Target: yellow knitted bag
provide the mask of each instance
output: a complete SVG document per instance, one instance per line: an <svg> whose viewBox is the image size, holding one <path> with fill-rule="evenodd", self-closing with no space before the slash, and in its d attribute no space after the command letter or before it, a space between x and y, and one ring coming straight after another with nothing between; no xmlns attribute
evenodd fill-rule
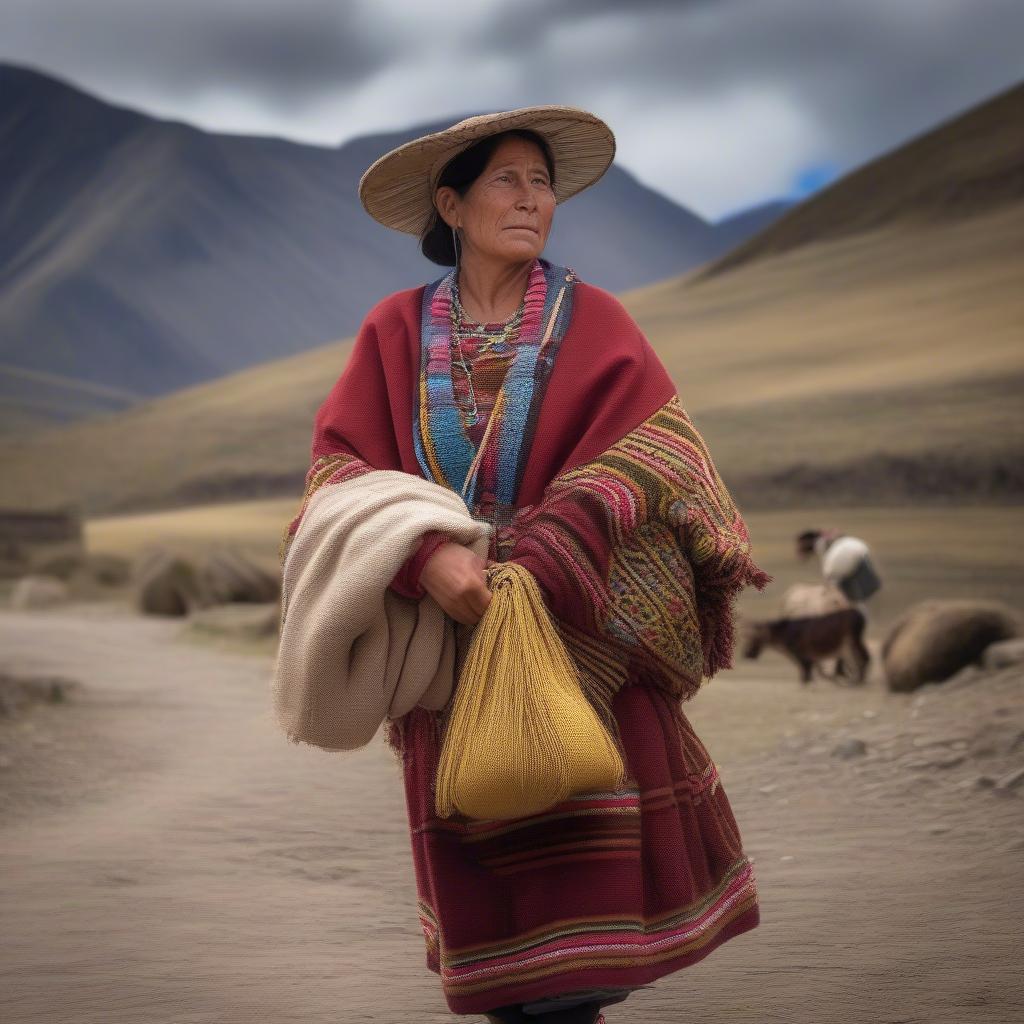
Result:
<svg viewBox="0 0 1024 1024"><path fill-rule="evenodd" d="M582 690L576 666L559 637L534 576L525 567L510 561L486 568L492 599L473 633L457 685L438 764L435 798L438 817L449 817L455 810L472 819L510 819L538 813L577 793L615 790L624 783L624 765L613 741Z"/></svg>

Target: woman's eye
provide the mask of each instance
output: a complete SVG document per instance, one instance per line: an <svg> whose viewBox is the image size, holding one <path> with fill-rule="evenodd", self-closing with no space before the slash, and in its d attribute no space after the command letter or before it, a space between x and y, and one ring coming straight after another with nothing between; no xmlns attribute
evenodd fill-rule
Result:
<svg viewBox="0 0 1024 1024"><path fill-rule="evenodd" d="M550 187L546 178L538 176L533 179L535 182L539 182L543 185ZM511 176L507 174L500 174L496 180L503 181L511 181Z"/></svg>

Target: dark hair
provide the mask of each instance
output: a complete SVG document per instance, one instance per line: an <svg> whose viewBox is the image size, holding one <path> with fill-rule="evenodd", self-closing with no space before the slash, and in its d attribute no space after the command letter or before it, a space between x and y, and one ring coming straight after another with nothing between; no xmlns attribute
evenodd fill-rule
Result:
<svg viewBox="0 0 1024 1024"><path fill-rule="evenodd" d="M484 170L497 146L507 137L516 136L537 144L543 154L553 188L555 181L555 172L553 156L545 139L538 133L528 129L510 129L484 138L458 154L446 164L435 187L449 186L455 189L460 196L464 196L474 182ZM455 266L456 260L452 230L442 217L435 206L427 226L420 238L420 247L423 254L428 260L443 266Z"/></svg>
<svg viewBox="0 0 1024 1024"><path fill-rule="evenodd" d="M817 539L823 532L819 529L809 529L803 531L797 535L796 540L797 551L803 554L811 554L814 550L814 544Z"/></svg>

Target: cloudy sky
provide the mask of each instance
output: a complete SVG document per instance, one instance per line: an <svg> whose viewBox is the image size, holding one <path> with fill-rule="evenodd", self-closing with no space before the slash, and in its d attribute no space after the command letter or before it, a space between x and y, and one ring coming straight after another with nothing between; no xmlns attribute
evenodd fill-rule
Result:
<svg viewBox="0 0 1024 1024"><path fill-rule="evenodd" d="M775 196L801 196L870 158L1024 78L1024 3L1017 0L471 0L173 0L4 0L0 7L0 58L56 74L106 99L215 130L276 135L331 146L360 134L539 103L560 103L587 108L608 121L618 140L617 161L645 183L711 220Z"/></svg>

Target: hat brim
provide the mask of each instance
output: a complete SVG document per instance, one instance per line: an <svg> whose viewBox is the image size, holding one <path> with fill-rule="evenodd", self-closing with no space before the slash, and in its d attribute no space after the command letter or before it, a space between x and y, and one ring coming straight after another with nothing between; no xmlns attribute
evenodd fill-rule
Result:
<svg viewBox="0 0 1024 1024"><path fill-rule="evenodd" d="M608 125L594 114L579 108L556 105L541 105L469 118L441 131L417 138L384 154L365 171L359 183L359 198L370 216L387 227L419 236L426 230L434 211L433 197L437 181L446 164L457 154L482 138L513 128L529 128L541 135L551 148L555 166L554 190L557 205L598 181L613 162L616 149L615 137Z"/></svg>

